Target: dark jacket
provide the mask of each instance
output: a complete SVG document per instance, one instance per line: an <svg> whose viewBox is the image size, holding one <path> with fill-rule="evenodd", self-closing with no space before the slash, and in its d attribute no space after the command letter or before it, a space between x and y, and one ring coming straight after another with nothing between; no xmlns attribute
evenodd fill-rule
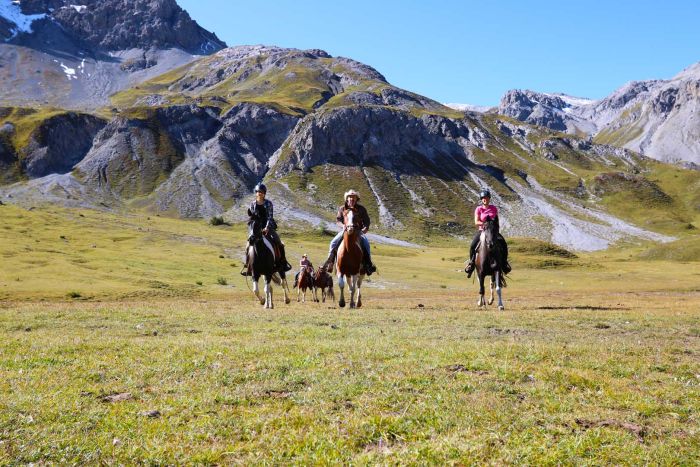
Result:
<svg viewBox="0 0 700 467"><path fill-rule="evenodd" d="M274 212L273 205L270 200L265 199L262 205L258 205L256 201L252 202L249 209L251 220L254 220L260 224L263 228L267 228L276 231L277 225L273 218Z"/></svg>
<svg viewBox="0 0 700 467"><path fill-rule="evenodd" d="M355 204L354 208L355 212L355 224L361 229L370 227L370 219L366 209L360 204ZM341 223L344 223L344 218L343 214L346 209L350 209L346 202L343 206L339 207L336 220Z"/></svg>

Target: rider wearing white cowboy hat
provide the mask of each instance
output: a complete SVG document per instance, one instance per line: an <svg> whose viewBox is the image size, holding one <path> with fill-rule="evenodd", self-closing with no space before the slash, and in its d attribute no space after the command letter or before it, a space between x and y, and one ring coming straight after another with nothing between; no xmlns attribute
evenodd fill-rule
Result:
<svg viewBox="0 0 700 467"><path fill-rule="evenodd" d="M358 192L353 189L351 189L344 193L344 205L339 207L336 218L337 224L341 229L339 233L334 237L330 243L328 258L324 264L324 268L330 271L334 262L337 249L342 241L345 226L344 223L344 211L352 208L355 212L355 218L360 220L359 226L361 230L360 241L363 250L365 270L368 276L376 271L376 267L372 264L371 257L370 245L366 235L370 225L370 219L366 209L359 202L360 196Z"/></svg>

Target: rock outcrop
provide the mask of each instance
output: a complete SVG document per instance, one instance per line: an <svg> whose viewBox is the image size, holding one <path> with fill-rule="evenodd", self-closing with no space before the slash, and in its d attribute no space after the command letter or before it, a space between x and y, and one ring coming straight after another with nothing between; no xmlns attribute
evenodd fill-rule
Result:
<svg viewBox="0 0 700 467"><path fill-rule="evenodd" d="M106 122L100 118L90 115L70 112L45 119L32 133L28 143L22 151L23 155L22 162L23 171L29 178L36 178L55 173L60 174L70 172L85 156L93 145L93 140L98 132L105 126Z"/></svg>

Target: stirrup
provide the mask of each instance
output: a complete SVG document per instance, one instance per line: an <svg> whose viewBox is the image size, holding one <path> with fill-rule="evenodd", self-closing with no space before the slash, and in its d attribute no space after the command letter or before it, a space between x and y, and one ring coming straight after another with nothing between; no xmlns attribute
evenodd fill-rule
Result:
<svg viewBox="0 0 700 467"><path fill-rule="evenodd" d="M470 261L466 266L464 270L464 271L467 275L468 278L470 278L474 271L475 267L475 262Z"/></svg>

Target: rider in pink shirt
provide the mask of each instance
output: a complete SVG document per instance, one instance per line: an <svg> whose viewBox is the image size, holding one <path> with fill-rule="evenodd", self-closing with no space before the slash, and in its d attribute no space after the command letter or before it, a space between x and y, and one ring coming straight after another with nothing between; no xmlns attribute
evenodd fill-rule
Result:
<svg viewBox="0 0 700 467"><path fill-rule="evenodd" d="M499 220L497 207L490 204L491 195L489 190L483 190L480 194L481 204L475 210L474 219L475 225L479 228L474 236L470 248L469 263L465 269L466 274L470 277L475 267L475 256L476 248L480 240L481 231L484 230L484 223L489 217L498 223ZM508 262L508 248L505 240L499 232L498 237L503 253L504 266L503 267L503 273L507 274L511 271L511 267Z"/></svg>

